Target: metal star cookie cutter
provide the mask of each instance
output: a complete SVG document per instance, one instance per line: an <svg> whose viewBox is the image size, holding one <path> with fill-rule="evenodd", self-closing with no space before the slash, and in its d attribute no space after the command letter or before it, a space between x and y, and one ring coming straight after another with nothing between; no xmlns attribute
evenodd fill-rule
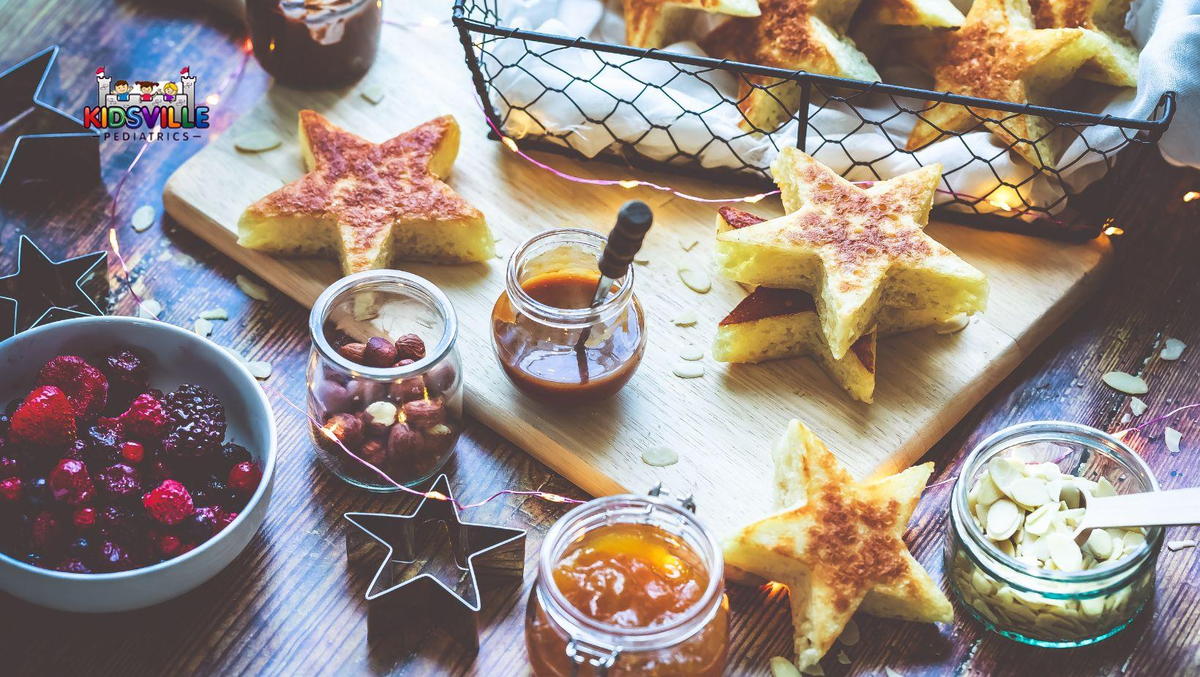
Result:
<svg viewBox="0 0 1200 677"><path fill-rule="evenodd" d="M524 570L525 530L462 521L452 496L447 475L441 474L434 482L429 492L443 494L448 500L431 499L427 494L409 515L351 512L343 516L358 529L347 529L347 560L350 565L374 555L380 546L386 547L386 555L370 581L365 596L368 606L368 634L372 639L399 636L407 643L426 634L434 623L474 652L478 650L478 615L482 602L476 574L521 578Z"/></svg>
<svg viewBox="0 0 1200 677"><path fill-rule="evenodd" d="M0 341L31 328L59 320L77 317L104 315L103 304L108 292L107 263L107 252L95 252L59 261L51 260L28 236L20 235L15 274L0 277Z"/></svg>
<svg viewBox="0 0 1200 677"><path fill-rule="evenodd" d="M82 121L43 100L43 91L59 48L51 46L0 73L0 163L0 198L33 197L42 198L50 195L49 187L53 186L55 196L61 194L63 188L86 188L100 181L99 134L96 130L84 127Z"/></svg>

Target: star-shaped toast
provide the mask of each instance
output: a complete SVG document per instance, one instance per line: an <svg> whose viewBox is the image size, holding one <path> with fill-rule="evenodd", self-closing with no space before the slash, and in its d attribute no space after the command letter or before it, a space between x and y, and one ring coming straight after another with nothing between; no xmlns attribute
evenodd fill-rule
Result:
<svg viewBox="0 0 1200 677"><path fill-rule="evenodd" d="M700 10L711 13L743 17L759 16L758 0L623 0L627 44L635 47L656 48L664 47L685 37L693 16L691 10Z"/></svg>
<svg viewBox="0 0 1200 677"><path fill-rule="evenodd" d="M890 26L920 26L936 28L956 28L961 26L965 17L950 0L863 0L859 16L856 21L871 21L878 24Z"/></svg>
<svg viewBox="0 0 1200 677"><path fill-rule="evenodd" d="M307 174L260 199L246 209L239 221L239 244L256 250L285 255L338 257L345 274L390 267L397 260L459 263L485 261L493 256L494 241L482 214L442 181L450 171L458 150L459 128L453 116L438 117L378 145L337 127L316 111L302 110L299 114L299 137Z"/></svg>
<svg viewBox="0 0 1200 677"><path fill-rule="evenodd" d="M1067 83L1096 52L1096 44L1082 28L1035 29L1028 0L975 0L961 29L938 36L941 42L933 71L936 90L1021 104L1047 105L1049 95ZM938 104L921 113L905 147L914 151L951 133L966 131L982 123L1035 167L1053 166L1059 155L1059 144L1053 136L1055 125L1038 116L1003 112L954 104Z"/></svg>
<svg viewBox="0 0 1200 677"><path fill-rule="evenodd" d="M798 149L784 147L771 170L783 194L786 216L718 234L716 248L717 265L725 276L744 284L809 291L816 301L822 329L834 360L843 358L852 344L878 322L879 309L884 306L923 313L934 322L944 322L959 314L983 311L986 303L987 281L983 274L924 233L941 169L935 164L864 188L854 185Z"/></svg>
<svg viewBox="0 0 1200 677"><path fill-rule="evenodd" d="M949 601L907 549L902 536L933 468L930 462L884 478L863 482L856 481L817 437L799 421L793 420L774 452L780 490L777 497L788 502L786 508L743 527L724 541L724 560L738 578L747 574L788 586L795 631L795 659L801 670L818 663L856 611L871 601L872 614L930 622L949 622L954 615Z"/></svg>
<svg viewBox="0 0 1200 677"><path fill-rule="evenodd" d="M870 81L881 80L878 73L865 56L845 34L860 0L760 0L761 17L732 19L717 27L701 41L702 48L712 56L779 68L798 70ZM745 76L741 79L738 104L744 116L742 126L750 131L772 132L789 120L799 107L801 94L798 83L759 76Z"/></svg>
<svg viewBox="0 0 1200 677"><path fill-rule="evenodd" d="M1081 77L1116 86L1132 87L1137 85L1137 75L1139 60L1139 52L1130 34L1125 28L1125 17L1130 8L1131 0L1030 0L1036 28L1081 28L1088 31L1088 39L1095 43L1095 53L1089 62L1082 67L1079 73Z"/></svg>

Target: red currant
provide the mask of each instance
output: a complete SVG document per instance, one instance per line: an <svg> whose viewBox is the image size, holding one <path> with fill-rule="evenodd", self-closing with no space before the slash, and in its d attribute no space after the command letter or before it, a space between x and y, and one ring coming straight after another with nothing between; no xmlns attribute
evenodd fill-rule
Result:
<svg viewBox="0 0 1200 677"><path fill-rule="evenodd" d="M133 464L138 464L144 459L145 453L144 447L141 443L134 441L126 441L121 446L120 453L123 458Z"/></svg>
<svg viewBox="0 0 1200 677"><path fill-rule="evenodd" d="M235 465L230 469L227 480L227 487L244 495L252 494L257 487L262 477L261 471L256 464L250 461L245 461Z"/></svg>
<svg viewBox="0 0 1200 677"><path fill-rule="evenodd" d="M96 510L91 507L84 507L75 511L73 515L73 523L77 530L82 531L86 531L95 525L97 514Z"/></svg>

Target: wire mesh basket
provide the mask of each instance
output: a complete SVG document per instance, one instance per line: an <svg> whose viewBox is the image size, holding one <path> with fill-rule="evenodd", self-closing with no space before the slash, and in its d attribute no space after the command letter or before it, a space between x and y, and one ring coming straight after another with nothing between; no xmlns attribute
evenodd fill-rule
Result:
<svg viewBox="0 0 1200 677"><path fill-rule="evenodd" d="M1091 238L1122 215L1136 191L1139 165L1167 128L1175 110L1175 92L1163 92L1152 115L1143 119L983 99L892 84L862 81L712 58L702 54L642 48L505 26L496 0L455 0L453 17L491 132L522 141L520 146L613 160L638 168L673 170L761 186L770 185L769 162L784 144L797 146L857 182L881 180L932 161L943 161L943 177L935 214L942 219L977 226L1068 239ZM936 143L910 149L904 139L915 124L935 125L924 114L936 106L962 106L977 124L967 130L936 129ZM772 129L758 128L745 113L745 105L753 95L797 112ZM1032 140L1012 132L1021 116L1036 116L1046 121L1051 133ZM1064 151L1054 162L1016 159L1051 143Z"/></svg>

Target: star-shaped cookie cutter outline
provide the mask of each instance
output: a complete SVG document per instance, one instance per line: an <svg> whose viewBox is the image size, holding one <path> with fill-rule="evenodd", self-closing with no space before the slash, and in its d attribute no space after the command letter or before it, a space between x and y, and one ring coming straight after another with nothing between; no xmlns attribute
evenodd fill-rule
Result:
<svg viewBox="0 0 1200 677"><path fill-rule="evenodd" d="M52 183L57 187L68 181L80 187L97 184L100 180L99 133L83 125L82 121L46 101L43 92L60 48L52 45L0 73L0 136L29 116L38 130L18 134L0 168L0 197L37 196L46 195L42 190L27 191L29 184Z"/></svg>
<svg viewBox="0 0 1200 677"><path fill-rule="evenodd" d="M349 564L364 557L365 544L385 547L386 553L371 579L364 597L369 606L368 631L373 636L415 625L422 634L436 619L448 633L473 650L478 650L478 613L483 608L477 572L487 575L522 577L524 570L525 530L463 521L453 500L448 477L442 473L412 513L405 515L382 513L348 512L343 517L358 529L347 529L347 556ZM422 529L437 528L436 524L446 524L456 565L460 572L460 589L455 589L435 574L423 572L411 577L406 570L417 562ZM447 500L429 498L434 492L443 495ZM416 612L423 607L426 613Z"/></svg>
<svg viewBox="0 0 1200 677"><path fill-rule="evenodd" d="M107 252L99 251L58 261L52 259L26 235L22 234L19 240L15 273L0 276L0 341L29 329L58 320L80 317L106 315L100 304L107 293ZM36 315L24 312L23 304L40 303ZM105 263L102 272L96 269Z"/></svg>

